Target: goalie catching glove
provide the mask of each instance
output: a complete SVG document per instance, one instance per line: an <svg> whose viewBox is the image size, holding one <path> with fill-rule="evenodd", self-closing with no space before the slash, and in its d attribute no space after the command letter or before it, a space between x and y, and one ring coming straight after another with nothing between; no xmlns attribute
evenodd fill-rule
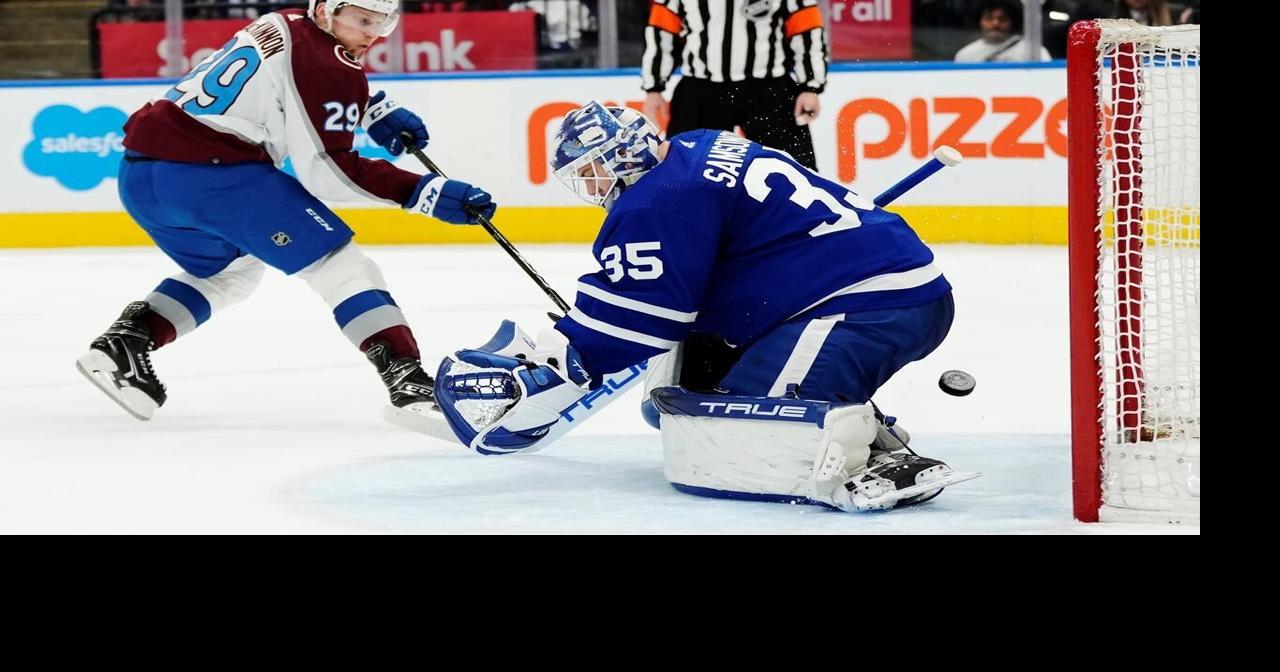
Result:
<svg viewBox="0 0 1280 672"><path fill-rule="evenodd" d="M443 360L437 373L435 386L436 400L452 431L461 442L480 454L493 455L537 451L539 443L560 419L562 411L587 394L590 377L583 368L576 352L560 332L550 328L540 333L536 348L528 355L533 342L510 321L505 321L497 334L490 342L478 349L461 350Z"/></svg>

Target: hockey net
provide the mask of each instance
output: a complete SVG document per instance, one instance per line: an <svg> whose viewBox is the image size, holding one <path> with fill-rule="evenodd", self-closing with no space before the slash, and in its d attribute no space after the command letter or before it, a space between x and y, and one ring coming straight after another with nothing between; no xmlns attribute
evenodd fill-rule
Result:
<svg viewBox="0 0 1280 672"><path fill-rule="evenodd" d="M1162 521L1199 524L1200 466L1200 26L1148 27L1129 21L1090 21L1074 25L1070 34L1068 60L1072 417L1075 515L1079 520Z"/></svg>

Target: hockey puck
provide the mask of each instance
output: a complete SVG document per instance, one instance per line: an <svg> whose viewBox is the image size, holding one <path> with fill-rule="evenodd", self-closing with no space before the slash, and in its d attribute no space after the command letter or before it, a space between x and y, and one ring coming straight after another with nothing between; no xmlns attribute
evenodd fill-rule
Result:
<svg viewBox="0 0 1280 672"><path fill-rule="evenodd" d="M943 373L939 379L938 384L941 390L946 393L953 396L967 396L973 391L976 385L976 381L973 376L965 372L958 370L948 370Z"/></svg>

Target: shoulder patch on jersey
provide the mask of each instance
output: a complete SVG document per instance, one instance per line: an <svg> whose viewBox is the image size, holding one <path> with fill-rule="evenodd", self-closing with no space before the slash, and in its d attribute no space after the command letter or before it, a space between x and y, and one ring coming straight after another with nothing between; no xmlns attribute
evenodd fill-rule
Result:
<svg viewBox="0 0 1280 672"><path fill-rule="evenodd" d="M298 19L304 18L303 15L298 14L295 14L291 15L286 15L288 19L288 20L293 21L300 20Z"/></svg>
<svg viewBox="0 0 1280 672"><path fill-rule="evenodd" d="M348 66L358 70L363 70L362 64L348 51L340 45L334 45L334 52L339 61Z"/></svg>
<svg viewBox="0 0 1280 672"><path fill-rule="evenodd" d="M696 143L688 141L678 141L680 144L689 149L693 149L696 147Z"/></svg>

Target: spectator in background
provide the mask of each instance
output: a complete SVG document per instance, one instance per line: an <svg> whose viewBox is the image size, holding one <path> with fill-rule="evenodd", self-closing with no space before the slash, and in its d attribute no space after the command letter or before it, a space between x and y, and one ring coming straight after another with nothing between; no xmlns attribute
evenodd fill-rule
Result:
<svg viewBox="0 0 1280 672"><path fill-rule="evenodd" d="M982 34L980 38L960 49L955 56L955 61L965 63L1046 61L1051 59L1049 52L1042 46L1039 54L1032 57L1022 36L1023 6L1015 0L984 0L979 6L979 24Z"/></svg>
<svg viewBox="0 0 1280 672"><path fill-rule="evenodd" d="M1113 18L1131 19L1143 25L1152 26L1168 26L1173 25L1171 12L1165 0L1116 0Z"/></svg>
<svg viewBox="0 0 1280 672"><path fill-rule="evenodd" d="M542 47L552 51L562 51L576 49L581 46L583 33L595 32L594 19L589 7L580 0L531 0L522 2L514 2L509 7L509 11L534 11L542 17L544 27L542 39Z"/></svg>
<svg viewBox="0 0 1280 672"><path fill-rule="evenodd" d="M1200 24L1200 6L1201 4L1199 0L1194 0L1187 3L1187 6L1179 14L1179 23L1184 24Z"/></svg>

